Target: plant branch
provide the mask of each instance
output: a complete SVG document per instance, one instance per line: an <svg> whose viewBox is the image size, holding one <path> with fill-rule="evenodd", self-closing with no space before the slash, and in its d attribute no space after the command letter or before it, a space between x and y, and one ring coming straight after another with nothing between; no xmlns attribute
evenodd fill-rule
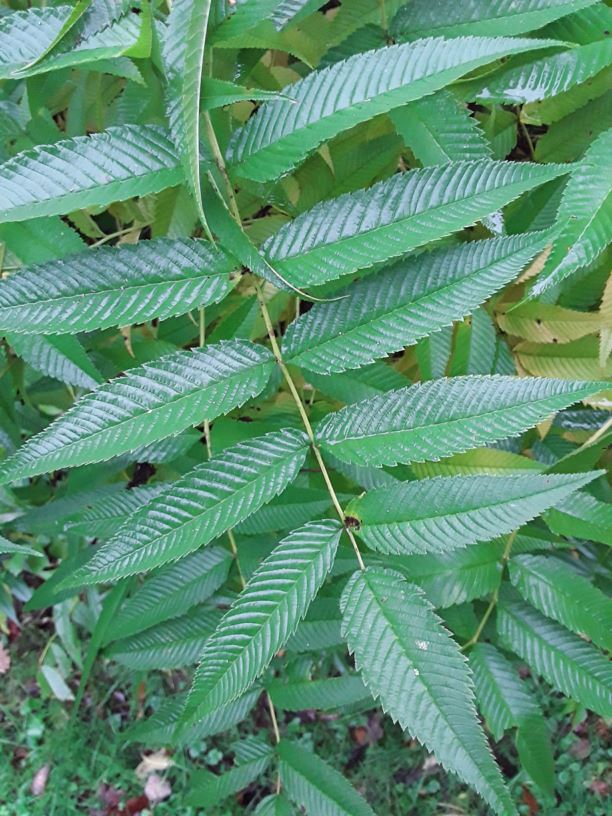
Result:
<svg viewBox="0 0 612 816"><path fill-rule="evenodd" d="M462 653L477 643L498 601L504 568L509 559L511 550L517 531L513 531L508 537L500 562L502 567L499 584L493 593L491 600L476 630L473 635L461 648Z"/></svg>
<svg viewBox="0 0 612 816"><path fill-rule="evenodd" d="M255 285L257 297L275 358L280 368L297 407L312 448L315 457L335 509L344 526L345 517L321 453L316 443L314 432L303 402L284 360L278 343L259 281ZM355 538L351 530L345 526L345 530L352 544L360 569L365 571L365 566Z"/></svg>

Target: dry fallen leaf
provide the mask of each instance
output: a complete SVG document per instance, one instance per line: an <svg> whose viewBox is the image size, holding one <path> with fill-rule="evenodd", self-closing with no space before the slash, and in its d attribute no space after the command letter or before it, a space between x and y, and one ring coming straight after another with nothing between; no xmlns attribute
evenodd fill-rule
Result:
<svg viewBox="0 0 612 816"><path fill-rule="evenodd" d="M171 786L169 782L156 774L151 774L148 778L145 785L144 790L145 795L151 804L155 804L168 798L172 792Z"/></svg>
<svg viewBox="0 0 612 816"><path fill-rule="evenodd" d="M4 674L7 673L11 665L11 660L9 654L0 642L0 674Z"/></svg>
<svg viewBox="0 0 612 816"><path fill-rule="evenodd" d="M164 748L153 753L143 756L142 760L137 767L135 771L138 778L144 780L152 773L166 770L175 764Z"/></svg>
<svg viewBox="0 0 612 816"><path fill-rule="evenodd" d="M50 772L50 765L46 764L39 769L34 776L31 785L31 792L33 796L41 796L45 791Z"/></svg>

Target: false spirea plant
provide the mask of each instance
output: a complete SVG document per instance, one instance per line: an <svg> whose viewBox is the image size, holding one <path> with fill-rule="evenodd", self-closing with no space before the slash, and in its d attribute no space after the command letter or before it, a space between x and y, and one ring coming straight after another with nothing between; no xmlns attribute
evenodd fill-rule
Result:
<svg viewBox="0 0 612 816"><path fill-rule="evenodd" d="M511 3L351 0L322 5L316 0L177 0L170 2L97 0L18 10L12 2L0 18L0 258L0 326L4 339L0 394L4 538L0 547L15 568L45 576L26 609L49 608L72 599L90 611L76 622L89 647L74 708L79 704L96 657L142 672L194 667L190 690L168 698L125 733L133 741L179 749L249 719L258 705L261 731L235 744L236 767L221 774L194 773L187 800L202 807L258 782L250 813L359 816L374 812L334 763L286 734L292 712L379 708L481 797L497 815L518 812L494 757L495 743L510 731L526 782L543 801L555 795L554 755L545 718L519 666L584 709L611 715L611 605L604 592L612 527L605 457L610 438L612 299L607 248L611 229L610 8L589 0L520 0ZM57 661L49 650L44 663L74 679Z"/></svg>

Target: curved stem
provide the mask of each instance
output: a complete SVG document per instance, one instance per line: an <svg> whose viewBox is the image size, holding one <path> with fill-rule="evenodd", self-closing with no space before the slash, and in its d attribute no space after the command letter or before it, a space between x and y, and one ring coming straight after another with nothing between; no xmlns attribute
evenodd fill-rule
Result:
<svg viewBox="0 0 612 816"><path fill-rule="evenodd" d="M508 536L505 548L500 561L502 567L499 584L493 593L490 601L476 630L470 639L461 647L461 651L465 651L477 643L498 601L499 597L503 571L510 557L511 548L517 533L516 530Z"/></svg>
<svg viewBox="0 0 612 816"><path fill-rule="evenodd" d="M258 300L271 345L273 353L297 407L312 448L315 457L335 509L344 526L345 516L319 448L316 442L313 429L301 397L282 356L259 281L255 285ZM360 569L365 571L365 566L356 540L351 530L345 526L345 530L352 544Z"/></svg>

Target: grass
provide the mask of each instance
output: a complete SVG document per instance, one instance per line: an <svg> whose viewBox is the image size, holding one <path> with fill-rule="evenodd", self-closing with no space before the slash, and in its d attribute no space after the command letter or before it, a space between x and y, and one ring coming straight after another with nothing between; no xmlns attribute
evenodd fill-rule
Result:
<svg viewBox="0 0 612 816"><path fill-rule="evenodd" d="M0 816L61 816L121 814L124 810L105 810L98 793L102 784L123 792L122 803L142 795L143 783L134 773L143 753L161 746L124 746L119 733L144 704L156 704L162 684L177 678L154 673L147 676L146 692L140 677L132 677L115 667L100 664L74 728L69 723L69 705L39 693L34 681L37 673L36 649L20 650L0 688ZM488 813L475 796L438 766L419 745L405 736L400 729L374 711L361 711L339 716L316 716L311 711L285 717L283 735L319 750L323 756L334 759L336 765L369 801L379 816L479 816ZM517 774L515 749L509 736L496 749L497 757L508 779L520 813L529 816L607 816L610 802L603 797L606 777L610 788L610 736L603 721L594 717L583 719L561 696L553 695L545 685L532 684L555 730L554 739L557 766L558 802L546 802L521 773ZM172 797L154 807L155 816L195 816L204 812L182 805L193 767L205 767L216 773L230 766L232 742L250 732L248 720L230 733L213 737L172 756L176 765L164 773L172 787ZM251 812L256 802L273 787L273 772L242 795L206 809L206 816L232 816ZM43 796L33 798L30 788L35 773L48 762L52 770ZM266 716L263 706L252 714L261 724ZM572 730L572 714L579 724Z"/></svg>

